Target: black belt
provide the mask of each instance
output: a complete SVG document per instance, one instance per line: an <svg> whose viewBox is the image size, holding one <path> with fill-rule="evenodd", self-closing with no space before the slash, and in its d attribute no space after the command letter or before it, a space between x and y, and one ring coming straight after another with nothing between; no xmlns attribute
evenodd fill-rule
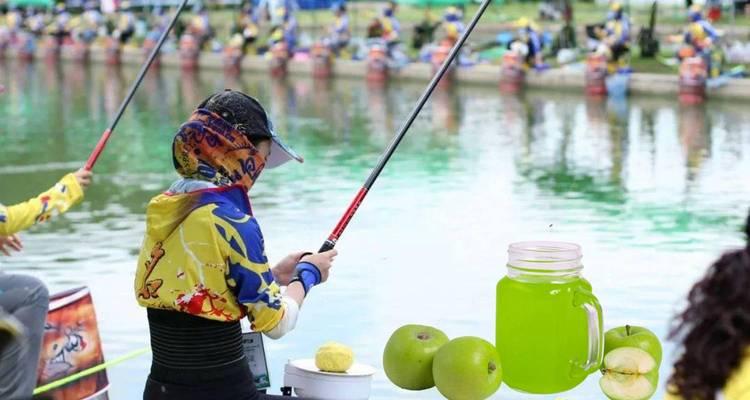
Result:
<svg viewBox="0 0 750 400"><path fill-rule="evenodd" d="M208 384L219 384L223 382L252 382L252 375L243 351L241 327L239 321L225 322L211 320L175 311L148 308L147 312L148 316L153 357L151 372L151 378L160 382L191 386L198 386Z"/></svg>

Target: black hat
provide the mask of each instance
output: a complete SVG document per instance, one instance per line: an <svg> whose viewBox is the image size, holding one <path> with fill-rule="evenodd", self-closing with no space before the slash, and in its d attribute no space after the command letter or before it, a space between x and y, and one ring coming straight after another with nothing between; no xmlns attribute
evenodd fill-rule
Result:
<svg viewBox="0 0 750 400"><path fill-rule="evenodd" d="M249 138L269 138L272 142L271 152L266 163L266 167L274 168L292 159L302 163L304 159L282 142L280 138L275 134L272 124L261 104L255 99L241 92L227 89L221 92L216 93L204 100L197 108L213 112L232 125L239 131Z"/></svg>

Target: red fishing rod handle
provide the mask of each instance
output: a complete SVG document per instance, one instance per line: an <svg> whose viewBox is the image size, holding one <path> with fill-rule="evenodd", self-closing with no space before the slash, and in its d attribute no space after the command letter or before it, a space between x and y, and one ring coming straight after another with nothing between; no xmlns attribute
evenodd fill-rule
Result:
<svg viewBox="0 0 750 400"><path fill-rule="evenodd" d="M362 187L358 192L341 218L331 234L318 251L321 253L333 249L338 239L343 232L363 201L368 191L366 187Z"/></svg>
<svg viewBox="0 0 750 400"><path fill-rule="evenodd" d="M112 133L111 129L106 129L103 133L98 142L96 146L90 155L84 167L86 171L91 171L105 147L108 140Z"/></svg>

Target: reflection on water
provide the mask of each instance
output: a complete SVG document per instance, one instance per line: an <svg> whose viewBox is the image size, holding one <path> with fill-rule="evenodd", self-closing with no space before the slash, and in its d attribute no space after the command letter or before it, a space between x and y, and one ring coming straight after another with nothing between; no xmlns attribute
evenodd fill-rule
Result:
<svg viewBox="0 0 750 400"><path fill-rule="evenodd" d="M463 87L436 91L339 244L340 256L330 281L318 288L308 300L297 330L280 341L267 343L274 387L281 385L282 364L288 359L312 356L317 346L330 339L353 345L359 360L379 367L382 348L390 333L402 323L425 323L440 327L451 337L470 335L494 338L494 284L504 275L505 249L509 242L530 239L572 240L583 244L587 277L604 306L606 327L627 323L649 326L665 337L668 320L687 288L717 253L741 242L738 227L745 215L750 186L742 184L750 171L750 119L743 105L713 102L694 107L677 106L671 99L639 98L617 101L587 100L571 94L534 92L518 97L500 97L494 88ZM244 89L266 104L278 130L306 159L305 163L266 172L251 194L272 261L297 249L315 249L321 243L421 93L422 84L395 83L378 89L357 81L272 80L263 75L186 74L168 70L149 73L97 167L96 183L81 206L43 227L24 233L25 253L2 261L4 271L24 271L42 277L54 291L82 284L91 285L108 359L145 345L148 336L144 315L131 296L131 281L144 226L144 205L174 179L170 151L172 134L202 99L225 87ZM0 65L0 81L8 90L0 99L0 199L6 203L17 202L44 189L65 172L81 164L118 107L137 71L93 67L30 65L21 67L10 61ZM150 365L148 356L111 369L112 399L137 398ZM376 376L373 398L438 398L437 392L410 393L393 388L382 373ZM562 397L566 399L601 399L595 376ZM503 387L499 398L527 399ZM666 378L670 369L666 363L661 377Z"/></svg>

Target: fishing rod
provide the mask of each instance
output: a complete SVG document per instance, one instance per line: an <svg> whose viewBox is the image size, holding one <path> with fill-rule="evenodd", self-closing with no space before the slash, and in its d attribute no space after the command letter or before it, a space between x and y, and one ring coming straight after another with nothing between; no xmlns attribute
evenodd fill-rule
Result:
<svg viewBox="0 0 750 400"><path fill-rule="evenodd" d="M182 0L174 16L171 20L168 26L161 35L156 45L145 62L136 78L127 95L121 104L114 118L109 126L103 133L94 149L90 155L84 167L86 170L91 171L105 147L119 121L145 76L146 73L158 54L169 33L176 23L180 15L186 6L189 0Z"/></svg>
<svg viewBox="0 0 750 400"><path fill-rule="evenodd" d="M359 190L334 229L319 250L319 253L333 249L349 223L398 146L436 87L438 83L450 67L463 45L490 4L492 0L483 0L479 8L466 29L452 48L447 58L430 82L402 127L381 156L377 164L363 185Z"/></svg>

